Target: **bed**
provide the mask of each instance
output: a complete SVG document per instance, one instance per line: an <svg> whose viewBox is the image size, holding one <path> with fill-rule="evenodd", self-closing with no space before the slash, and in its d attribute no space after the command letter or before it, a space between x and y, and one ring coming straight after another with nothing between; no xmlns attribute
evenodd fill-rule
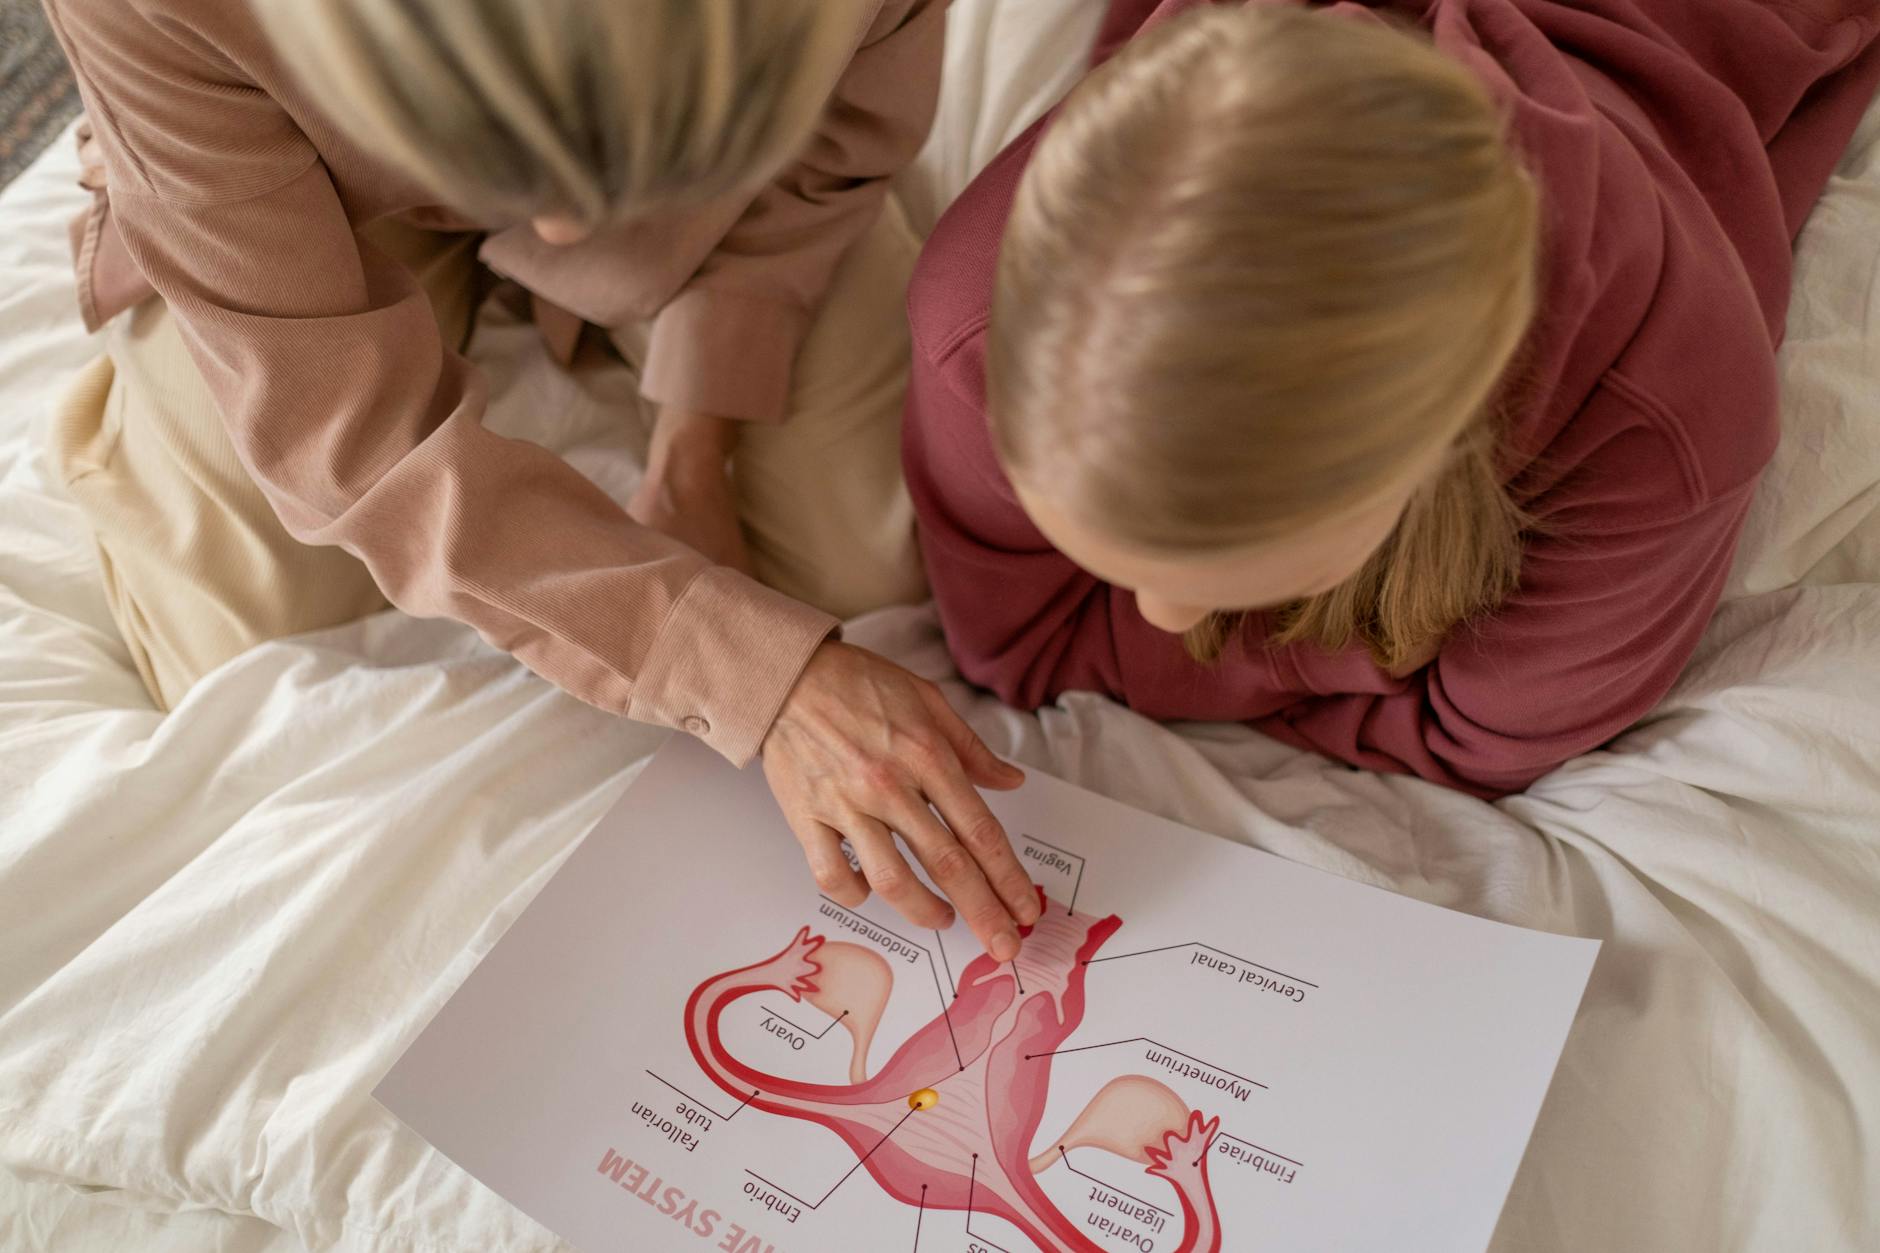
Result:
<svg viewBox="0 0 1880 1253"><path fill-rule="evenodd" d="M60 143L0 198L0 1058L0 1249L141 1252L553 1250L559 1242L423 1144L368 1098L373 1084L663 740L664 733L610 718L556 692L459 625L393 613L258 648L216 671L166 717L151 709L111 622L80 516L49 482L39 442L64 382L96 349L79 328L63 228L79 199L70 144ZM1597 937L1606 942L1495 1239L1497 1250L1851 1250L1880 1248L1880 106L1871 112L1802 238L1785 350L1785 440L1756 502L1726 600L1677 688L1636 729L1492 806L1409 779L1357 773L1233 725L1157 725L1090 695L1020 715L953 681L947 690L997 750L1131 804L1334 873L1514 924ZM1093 32L1100 0L957 0L943 114L925 154L898 189L913 219L927 225L978 166L1062 92ZM492 423L560 449L611 492L629 491L642 439L607 403L617 378L561 375L533 347L530 330L489 311L476 350L496 381ZM859 620L850 634L937 678L952 675L931 611L911 608Z"/></svg>

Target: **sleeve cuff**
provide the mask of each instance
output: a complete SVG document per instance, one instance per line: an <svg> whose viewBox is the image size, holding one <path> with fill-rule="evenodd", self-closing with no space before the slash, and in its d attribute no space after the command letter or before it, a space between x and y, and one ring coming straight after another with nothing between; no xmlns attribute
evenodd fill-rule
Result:
<svg viewBox="0 0 1880 1253"><path fill-rule="evenodd" d="M783 301L694 287L667 304L653 322L641 384L641 394L654 403L727 418L778 423L785 417L795 359L810 322L807 311Z"/></svg>
<svg viewBox="0 0 1880 1253"><path fill-rule="evenodd" d="M736 571L717 566L696 576L672 609L643 665L626 715L636 720L674 727L694 735L740 768L754 757L783 703L815 649L837 629L837 619L775 591Z"/></svg>
<svg viewBox="0 0 1880 1253"><path fill-rule="evenodd" d="M119 314L157 293L133 260L115 220L107 194L97 190L90 206L73 222L69 231L74 255L76 286L81 316L87 332L94 333Z"/></svg>

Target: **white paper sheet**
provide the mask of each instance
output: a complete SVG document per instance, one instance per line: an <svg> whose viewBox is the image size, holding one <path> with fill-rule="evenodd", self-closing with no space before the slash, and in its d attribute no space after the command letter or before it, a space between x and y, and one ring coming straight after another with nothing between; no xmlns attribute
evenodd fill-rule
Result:
<svg viewBox="0 0 1880 1253"><path fill-rule="evenodd" d="M994 802L1048 903L1015 963L995 964L964 930L917 931L875 900L851 911L816 893L758 772L736 773L694 742L674 740L652 763L377 1088L378 1100L469 1171L585 1251L719 1249L740 1253L933 1253L1485 1248L1595 957L1596 942L1526 931L1433 907L1218 840L1041 776Z"/></svg>

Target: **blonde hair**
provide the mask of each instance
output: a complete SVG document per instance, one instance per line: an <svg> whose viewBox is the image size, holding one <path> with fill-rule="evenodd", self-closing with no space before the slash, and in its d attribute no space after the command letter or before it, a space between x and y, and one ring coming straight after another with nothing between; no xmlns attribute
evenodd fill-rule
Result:
<svg viewBox="0 0 1880 1253"><path fill-rule="evenodd" d="M255 0L263 27L326 112L357 142L411 172L449 207L501 223L561 213L592 227L610 218L708 197L770 176L806 142L863 30L866 0Z"/></svg>
<svg viewBox="0 0 1880 1253"><path fill-rule="evenodd" d="M1441 468L1419 486L1388 540L1343 584L1277 611L1269 643L1308 641L1333 650L1361 640L1381 666L1394 667L1426 652L1458 623L1503 601L1517 583L1525 521L1497 473L1496 396L1534 312L1538 223L1537 190L1506 141L1496 107L1476 77L1413 32L1332 12L1253 5L1203 9L1159 26L1086 79L1052 122L1024 176L1002 247L988 349L989 404L997 449L1012 476L1115 539L1151 554L1190 555L1270 542L1380 498L1412 466L1440 456ZM1217 656L1239 619L1218 614L1187 638L1197 658Z"/></svg>

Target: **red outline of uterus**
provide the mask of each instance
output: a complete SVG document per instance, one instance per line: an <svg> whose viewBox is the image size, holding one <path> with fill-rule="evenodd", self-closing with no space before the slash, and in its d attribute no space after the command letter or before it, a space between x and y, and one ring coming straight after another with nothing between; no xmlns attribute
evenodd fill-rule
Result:
<svg viewBox="0 0 1880 1253"><path fill-rule="evenodd" d="M1207 1151L1219 1127L1154 1078L1130 1074L1112 1079L1041 1153L1031 1152L1046 1106L1053 1052L1080 1026L1085 1010L1085 964L1122 924L1120 918L1078 914L1045 897L1045 915L1026 933L1020 956L1008 965L983 954L963 969L951 1007L914 1033L872 1077L867 1072L867 1051L892 987L891 967L874 949L826 940L805 927L778 953L756 964L716 975L697 985L685 1008L685 1031L694 1059L729 1096L763 1112L815 1122L841 1137L882 1190L905 1204L1000 1217L1047 1253L1108 1253L1054 1204L1035 1179L1074 1149L1094 1146L1145 1165L1147 1174L1169 1182L1179 1201L1184 1234L1172 1253L1219 1253L1222 1236L1208 1178ZM729 1054L718 1028L727 1008L746 997L772 991L809 1003L840 1021L854 1046L847 1085L808 1084L761 1072ZM910 1098L928 1089L939 1098L913 1109Z"/></svg>

